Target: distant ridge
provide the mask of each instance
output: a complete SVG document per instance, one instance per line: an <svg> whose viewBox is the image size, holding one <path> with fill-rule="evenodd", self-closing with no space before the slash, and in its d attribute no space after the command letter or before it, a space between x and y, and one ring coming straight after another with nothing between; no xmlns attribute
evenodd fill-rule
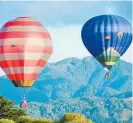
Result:
<svg viewBox="0 0 133 123"><path fill-rule="evenodd" d="M47 102L51 100L59 99L64 98L72 98L86 96L90 97L91 96L106 97L127 98L131 97L132 96L131 92L132 90L131 86L132 80L132 64L129 63L122 60L119 60L110 72L111 76L111 78L106 80L105 76L105 72L102 66L92 57L86 57L82 59L74 58L75 57L71 58L68 58L54 63L50 63L44 68L39 77L35 83L32 88L28 89L27 96L28 94L28 101L30 102L34 101L35 103L36 101L43 102ZM8 78L5 76L1 76L0 79L0 95L4 96L19 103L20 99L23 94L23 89L19 88L15 88Z"/></svg>

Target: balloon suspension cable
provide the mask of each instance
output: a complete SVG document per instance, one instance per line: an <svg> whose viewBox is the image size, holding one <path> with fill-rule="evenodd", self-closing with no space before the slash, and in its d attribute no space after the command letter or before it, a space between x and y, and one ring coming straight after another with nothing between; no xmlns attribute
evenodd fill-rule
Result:
<svg viewBox="0 0 133 123"><path fill-rule="evenodd" d="M24 98L26 99L27 98L26 95L26 89L24 87Z"/></svg>
<svg viewBox="0 0 133 123"><path fill-rule="evenodd" d="M108 69L105 67L104 68L104 69L106 73L105 77L108 78L110 78L110 74Z"/></svg>
<svg viewBox="0 0 133 123"><path fill-rule="evenodd" d="M24 96L22 97L24 97L26 101L28 98L28 89L30 88L24 88L24 92L23 90Z"/></svg>
<svg viewBox="0 0 133 123"><path fill-rule="evenodd" d="M25 100L26 100L26 92L25 88L22 88L22 97L21 95L22 101Z"/></svg>

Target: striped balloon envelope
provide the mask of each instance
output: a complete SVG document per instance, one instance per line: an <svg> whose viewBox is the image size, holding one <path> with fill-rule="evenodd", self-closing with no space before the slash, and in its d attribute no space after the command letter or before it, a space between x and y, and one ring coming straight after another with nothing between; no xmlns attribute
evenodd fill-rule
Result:
<svg viewBox="0 0 133 123"><path fill-rule="evenodd" d="M3 70L16 87L28 87L32 86L32 85L37 78L43 67L46 65L47 61L52 53L52 42L51 37L47 30L46 29L41 23L34 20L29 17L19 17L17 18L12 20L4 24L0 31L0 65Z"/></svg>

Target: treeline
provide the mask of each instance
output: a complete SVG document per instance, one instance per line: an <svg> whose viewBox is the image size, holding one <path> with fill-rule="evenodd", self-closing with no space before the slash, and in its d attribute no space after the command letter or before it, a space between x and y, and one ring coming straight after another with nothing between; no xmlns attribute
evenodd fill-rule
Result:
<svg viewBox="0 0 133 123"><path fill-rule="evenodd" d="M58 119L54 121L51 120L46 118L36 118L27 116L26 112L25 111L25 110L19 108L15 108L15 103L14 103L11 101L9 101L2 97L0 97L0 123L94 123L90 120L86 119L84 115L73 113L68 113L64 115L61 119Z"/></svg>

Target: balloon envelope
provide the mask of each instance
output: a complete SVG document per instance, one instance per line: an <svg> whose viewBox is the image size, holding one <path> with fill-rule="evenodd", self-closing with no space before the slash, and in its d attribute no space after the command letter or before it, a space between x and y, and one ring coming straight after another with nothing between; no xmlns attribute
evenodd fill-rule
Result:
<svg viewBox="0 0 133 123"><path fill-rule="evenodd" d="M101 15L93 18L92 18L85 23L82 29L81 35L82 39L83 42L88 51L105 67L109 70L111 69L111 68L116 62L126 51L130 45L132 40L132 27L130 23L124 18L119 16L113 15Z"/></svg>
<svg viewBox="0 0 133 123"><path fill-rule="evenodd" d="M29 17L19 17L17 18L12 20L3 25L0 32L0 65L3 70L4 71L15 86L23 87L27 87L32 86L32 85L37 78L40 72L47 62L47 61L52 53L52 43L50 35L44 26L40 23L34 20Z"/></svg>

